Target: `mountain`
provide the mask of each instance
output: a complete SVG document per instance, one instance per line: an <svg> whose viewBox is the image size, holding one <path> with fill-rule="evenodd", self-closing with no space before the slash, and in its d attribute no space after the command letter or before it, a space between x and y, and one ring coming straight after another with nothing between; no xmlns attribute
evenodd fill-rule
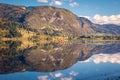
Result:
<svg viewBox="0 0 120 80"><path fill-rule="evenodd" d="M111 34L120 35L120 25L110 24L106 24L99 26L104 29L104 33L106 30L106 32Z"/></svg>
<svg viewBox="0 0 120 80"><path fill-rule="evenodd" d="M28 7L24 6L17 6L13 5L5 4L0 3L0 18L3 19L10 21L16 22L20 24L24 25L24 28L28 28L35 31L39 33L42 33L47 35L56 36L75 36L82 36L99 35L119 35L120 33L120 25L109 24L101 25L92 23L91 21L83 17L78 17L74 14L68 10L61 8L57 8L50 6L32 6ZM0 28L4 26L3 24ZM1 23L3 23L2 21ZM26 25L28 26L25 26Z"/></svg>
<svg viewBox="0 0 120 80"><path fill-rule="evenodd" d="M71 12L65 9L61 8L56 8L51 6L47 6L41 7L43 6L33 7L17 6L6 4L0 4L0 18L6 19L12 21L19 22L24 24L29 25L29 26L31 29L35 29L39 32L41 31L46 34L55 35L68 35L66 36L75 35L79 35L83 33L81 33L81 29L78 19L77 21L77 16L75 15Z"/></svg>
<svg viewBox="0 0 120 80"><path fill-rule="evenodd" d="M0 3L0 18L7 19L11 21L23 22L24 20L24 18L28 12L27 9L26 11L24 6L17 6L6 4L4 4Z"/></svg>
<svg viewBox="0 0 120 80"><path fill-rule="evenodd" d="M101 35L99 34L103 35L101 34L106 35L112 35L110 34L115 35L120 35L120 25L110 24L104 24L102 25L93 23L89 20L85 18L81 17L79 17L79 21L82 26L83 30L85 33L85 35Z"/></svg>
<svg viewBox="0 0 120 80"><path fill-rule="evenodd" d="M75 35L82 34L81 30L82 28L81 29L78 19L77 21L77 16L75 15L71 12L65 9L61 8L57 8L50 6L43 6L45 7L40 6L38 7L37 7L31 11L30 12L26 17L25 21L26 23L27 24L32 28L39 30L42 30L46 32L50 32L46 34L52 34L50 33L54 34L54 32L57 33L57 32L62 34L69 35Z"/></svg>
<svg viewBox="0 0 120 80"><path fill-rule="evenodd" d="M82 30L82 34L83 32L86 37L87 35L95 33L95 31L92 27L94 24L90 21L87 19L83 17L79 17L78 19L79 21L80 26L81 24Z"/></svg>

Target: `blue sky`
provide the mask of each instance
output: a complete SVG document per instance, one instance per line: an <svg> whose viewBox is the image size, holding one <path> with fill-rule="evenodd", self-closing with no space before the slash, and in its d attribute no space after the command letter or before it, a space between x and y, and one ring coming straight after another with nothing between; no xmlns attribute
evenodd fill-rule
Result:
<svg viewBox="0 0 120 80"><path fill-rule="evenodd" d="M48 5L49 7L49 5L62 8L65 8L71 11L78 16L87 16L89 18L93 18L97 17L96 18L100 17L100 18L104 19L105 15L107 17L109 17L113 15L115 18L117 14L118 19L120 16L120 0L0 0L0 3L5 3L17 5L33 6L44 6Z"/></svg>

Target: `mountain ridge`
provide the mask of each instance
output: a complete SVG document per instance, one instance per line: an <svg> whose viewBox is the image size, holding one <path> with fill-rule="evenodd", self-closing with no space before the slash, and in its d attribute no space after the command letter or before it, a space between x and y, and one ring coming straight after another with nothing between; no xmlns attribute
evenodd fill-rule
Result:
<svg viewBox="0 0 120 80"><path fill-rule="evenodd" d="M96 24L92 22L86 18L83 17L79 17L74 14L70 11L66 9L62 8L58 8L50 6L31 6L33 7L19 6L13 5L0 3L0 18L5 19L27 25L27 27L32 28L30 29L34 29L38 32L41 33L41 32L48 35L58 35L75 36L83 36L81 35L87 36L92 35L103 34L110 35L108 34L116 35L120 35L120 25L110 24L103 24L105 25Z"/></svg>

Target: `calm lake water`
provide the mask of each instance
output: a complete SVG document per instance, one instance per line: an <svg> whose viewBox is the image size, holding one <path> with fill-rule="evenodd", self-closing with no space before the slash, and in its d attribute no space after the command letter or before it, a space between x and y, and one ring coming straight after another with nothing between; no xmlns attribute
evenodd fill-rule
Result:
<svg viewBox="0 0 120 80"><path fill-rule="evenodd" d="M19 41L3 41L5 42L0 42L0 80L120 80L120 42L118 41L75 41L63 43L47 42L39 42Z"/></svg>

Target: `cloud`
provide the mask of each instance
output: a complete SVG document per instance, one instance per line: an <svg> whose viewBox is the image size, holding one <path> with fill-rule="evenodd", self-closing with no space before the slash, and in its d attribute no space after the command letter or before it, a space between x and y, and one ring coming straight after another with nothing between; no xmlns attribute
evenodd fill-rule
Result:
<svg viewBox="0 0 120 80"><path fill-rule="evenodd" d="M39 2L48 3L48 0L36 0Z"/></svg>
<svg viewBox="0 0 120 80"><path fill-rule="evenodd" d="M81 16L86 18L90 20L91 20L93 19L89 16Z"/></svg>
<svg viewBox="0 0 120 80"><path fill-rule="evenodd" d="M95 23L97 22L91 17L89 16L84 16L80 15L82 17L86 18L91 21Z"/></svg>
<svg viewBox="0 0 120 80"><path fill-rule="evenodd" d="M70 5L68 6L75 7L80 5L76 2L73 2L73 0L51 0L50 4L48 5L56 5L60 6L64 4L64 3L68 3Z"/></svg>
<svg viewBox="0 0 120 80"><path fill-rule="evenodd" d="M69 4L71 7L75 7L80 5L76 2L73 2Z"/></svg>
<svg viewBox="0 0 120 80"><path fill-rule="evenodd" d="M55 1L54 4L57 5L61 5L64 4L60 1Z"/></svg>
<svg viewBox="0 0 120 80"><path fill-rule="evenodd" d="M49 4L52 5L56 5L60 6L64 3L62 1L54 0Z"/></svg>
<svg viewBox="0 0 120 80"><path fill-rule="evenodd" d="M93 17L86 16L82 16L88 18L90 20L94 21L95 23L102 24L115 24L120 25L120 14L116 15L106 16L102 16L99 14L94 15Z"/></svg>
<svg viewBox="0 0 120 80"><path fill-rule="evenodd" d="M97 14L93 17L94 21L95 19L97 23L106 24L120 24L120 14L118 15L105 16L102 16L98 14Z"/></svg>
<svg viewBox="0 0 120 80"><path fill-rule="evenodd" d="M48 80L48 76L38 76L38 80Z"/></svg>
<svg viewBox="0 0 120 80"><path fill-rule="evenodd" d="M117 54L98 54L93 56L87 60L81 62L94 62L96 64L105 63L109 62L110 63L115 63L120 64L120 53L115 53Z"/></svg>

